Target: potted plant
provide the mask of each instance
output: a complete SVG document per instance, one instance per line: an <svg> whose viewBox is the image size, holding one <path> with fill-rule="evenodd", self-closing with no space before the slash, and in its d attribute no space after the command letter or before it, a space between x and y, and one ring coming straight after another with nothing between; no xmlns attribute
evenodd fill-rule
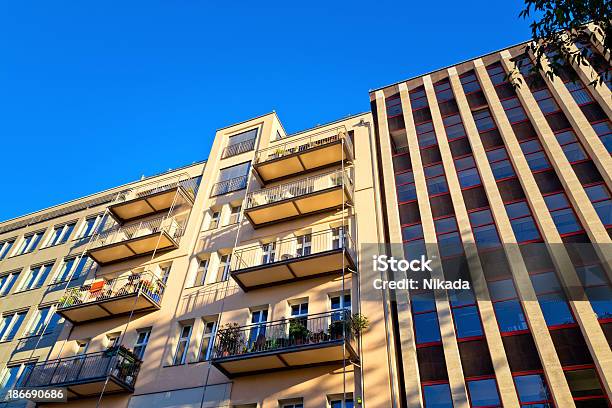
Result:
<svg viewBox="0 0 612 408"><path fill-rule="evenodd" d="M226 323L218 333L219 339L219 349L224 357L229 355L231 350L237 350L236 347L241 335L240 326L236 323Z"/></svg>
<svg viewBox="0 0 612 408"><path fill-rule="evenodd" d="M344 337L344 331L345 325L348 326L348 322L344 320L336 320L331 322L329 326L329 333L331 340L335 340L340 339Z"/></svg>
<svg viewBox="0 0 612 408"><path fill-rule="evenodd" d="M290 319L289 324L289 338L297 344L302 344L309 338L310 332L305 325L304 321L297 319Z"/></svg>
<svg viewBox="0 0 612 408"><path fill-rule="evenodd" d="M369 325L369 321L367 317L359 313L356 313L352 315L351 324L351 328L353 332L356 336L359 336L363 331L367 329Z"/></svg>

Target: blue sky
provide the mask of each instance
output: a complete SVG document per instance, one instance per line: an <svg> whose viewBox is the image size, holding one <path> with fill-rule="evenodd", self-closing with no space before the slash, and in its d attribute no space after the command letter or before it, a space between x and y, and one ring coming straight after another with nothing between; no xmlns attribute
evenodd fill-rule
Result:
<svg viewBox="0 0 612 408"><path fill-rule="evenodd" d="M526 40L529 35L528 23L517 18L523 2L393 1L226 2L171 0L77 2L57 1L6 1L0 7L0 137L3 149L0 161L1 184L4 199L0 203L0 220L4 220L153 174L207 158L215 129L275 110L289 133L369 109L368 90L395 82Z"/></svg>

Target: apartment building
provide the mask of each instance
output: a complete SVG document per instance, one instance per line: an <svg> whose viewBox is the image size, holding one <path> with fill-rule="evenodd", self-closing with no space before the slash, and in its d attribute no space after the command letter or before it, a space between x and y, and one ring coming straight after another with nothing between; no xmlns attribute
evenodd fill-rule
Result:
<svg viewBox="0 0 612 408"><path fill-rule="evenodd" d="M566 66L559 77L552 78L530 71L531 60L520 45L369 92L372 110L289 135L274 112L217 130L207 161L152 177L0 224L0 385L4 392L14 387L67 387L69 407L240 407L245 408L362 407L610 407L612 375L611 200L612 99L609 82L589 87L591 80L611 68L595 42L575 44L589 52L589 66ZM379 254L414 260L422 256L432 260L432 272L392 276L373 269L372 256ZM375 279L426 278L469 281L470 289L377 289ZM15 401L4 406L28 406L28 401Z"/></svg>
<svg viewBox="0 0 612 408"><path fill-rule="evenodd" d="M394 255L414 258L425 252L434 262L431 278L471 281L471 290L412 290L395 293L403 384L407 406L464 407L505 406L610 407L612 371L612 297L610 278L612 215L611 187L612 103L609 80L594 87L587 84L611 68L597 44L584 41L575 45L587 52L589 64L580 66L564 65L561 74L552 78L531 70L532 61L523 44L369 92L376 129L388 238Z"/></svg>

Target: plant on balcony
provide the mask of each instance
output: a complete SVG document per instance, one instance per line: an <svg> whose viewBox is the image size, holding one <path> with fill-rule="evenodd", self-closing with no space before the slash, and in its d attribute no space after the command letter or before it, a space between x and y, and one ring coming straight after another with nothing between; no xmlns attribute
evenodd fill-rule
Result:
<svg viewBox="0 0 612 408"><path fill-rule="evenodd" d="M219 332L219 350L222 356L228 356L231 351L236 351L236 346L241 337L241 333L240 326L236 323L226 323Z"/></svg>
<svg viewBox="0 0 612 408"><path fill-rule="evenodd" d="M344 332L345 324L347 327L349 323L344 320L334 320L329 326L329 334L331 339L334 340L340 339L344 337ZM349 329L348 327L346 328Z"/></svg>
<svg viewBox="0 0 612 408"><path fill-rule="evenodd" d="M311 332L306 328L304 320L294 319L290 319L289 324L289 339L297 344L302 344L307 341Z"/></svg>
<svg viewBox="0 0 612 408"><path fill-rule="evenodd" d="M351 328L354 334L358 336L359 335L368 328L369 325L369 321L367 317L359 313L355 313L352 317L351 324Z"/></svg>
<svg viewBox="0 0 612 408"><path fill-rule="evenodd" d="M62 307L67 307L82 303L82 302L80 298L80 288L72 288L67 290L58 302L61 306Z"/></svg>

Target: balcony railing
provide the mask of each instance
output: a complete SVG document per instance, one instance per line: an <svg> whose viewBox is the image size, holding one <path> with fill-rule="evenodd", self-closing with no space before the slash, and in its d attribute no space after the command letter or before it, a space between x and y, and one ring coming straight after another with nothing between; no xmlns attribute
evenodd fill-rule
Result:
<svg viewBox="0 0 612 408"><path fill-rule="evenodd" d="M117 224L107 228L96 235L90 244L88 253L97 263L102 264L133 257L148 254L154 251L160 251L177 248L184 231L182 226L175 218L163 216L147 220L123 225ZM112 253L109 252L112 247Z"/></svg>
<svg viewBox="0 0 612 408"><path fill-rule="evenodd" d="M225 147L223 151L222 158L223 159L234 156L253 150L256 142L256 138L252 138L254 139L245 140L241 142Z"/></svg>
<svg viewBox="0 0 612 408"><path fill-rule="evenodd" d="M330 165L353 157L353 145L351 139L344 128L337 128L298 138L289 138L285 141L258 151L255 158L254 167L264 182L275 180L305 171L309 171Z"/></svg>
<svg viewBox="0 0 612 408"><path fill-rule="evenodd" d="M106 280L102 280L78 287L68 289L58 303L58 312L72 322L80 322L107 317L112 317L130 312L131 310L140 311L159 309L165 288L164 283L151 272L143 272ZM133 299L138 297L138 303Z"/></svg>
<svg viewBox="0 0 612 408"><path fill-rule="evenodd" d="M219 182L214 185L212 189L211 196L216 196L240 190L246 188L247 182L247 175L242 176Z"/></svg>
<svg viewBox="0 0 612 408"><path fill-rule="evenodd" d="M105 351L49 360L36 364L22 384L22 387L67 387L70 394L74 396L89 395L95 395L102 391L105 382L108 376L109 382L105 390L109 392L133 391L135 382L142 362L121 349L116 348Z"/></svg>
<svg viewBox="0 0 612 408"><path fill-rule="evenodd" d="M213 364L230 376L317 364L325 364L341 361L344 357L342 346L347 344L347 358L355 357L353 338L353 326L350 310L338 310L322 313L309 315L245 326L235 326L219 330L216 335L211 359Z"/></svg>
<svg viewBox="0 0 612 408"><path fill-rule="evenodd" d="M248 209L266 205L297 197L319 192L336 187L347 186L352 186L352 182L347 173L336 171L309 177L289 183L283 184L273 187L267 188L249 193L246 198L246 209Z"/></svg>
<svg viewBox="0 0 612 408"><path fill-rule="evenodd" d="M184 178L179 180L175 177L170 179L166 178L155 182L146 184L121 193L109 208L115 219L121 222L127 222L135 219L149 216L160 212L169 210L177 200L177 198L181 198L181 201L190 205L194 202L197 192L199 184L196 178Z"/></svg>
<svg viewBox="0 0 612 408"><path fill-rule="evenodd" d="M259 287L267 287L271 285L285 283L295 280L315 277L327 274L342 272L343 268L355 268L356 263L355 244L351 237L342 229L332 229L297 237L293 237L275 241L268 244L265 251L261 245L254 245L236 249L232 256L231 275L245 291Z"/></svg>

